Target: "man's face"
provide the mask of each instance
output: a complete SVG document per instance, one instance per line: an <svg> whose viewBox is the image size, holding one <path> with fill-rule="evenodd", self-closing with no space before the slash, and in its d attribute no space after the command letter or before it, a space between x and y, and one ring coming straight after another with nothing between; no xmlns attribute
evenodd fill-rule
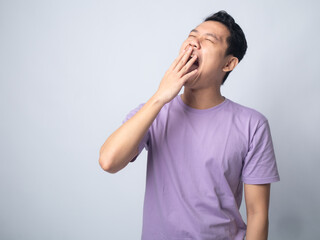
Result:
<svg viewBox="0 0 320 240"><path fill-rule="evenodd" d="M222 70L227 62L230 56L225 56L226 50L228 46L227 42L227 38L230 34L226 26L219 22L213 21L207 21L202 23L192 30L187 38L183 43L180 49L180 52L187 48L189 45L193 46L193 50L192 54L197 54L199 63L198 71L195 78L185 84L190 87L197 85L197 88L201 87L212 86L212 83L220 84L225 73L226 72ZM189 72L190 71L195 68L190 68Z"/></svg>

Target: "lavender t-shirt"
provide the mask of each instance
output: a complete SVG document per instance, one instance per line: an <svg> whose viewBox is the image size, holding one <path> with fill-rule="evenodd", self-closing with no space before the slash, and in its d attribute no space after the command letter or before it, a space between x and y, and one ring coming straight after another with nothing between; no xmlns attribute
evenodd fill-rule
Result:
<svg viewBox="0 0 320 240"><path fill-rule="evenodd" d="M179 95L164 105L146 133L139 145L139 155L144 148L148 151L146 189L144 203L142 240L171 240L192 239L207 240L211 239L236 240L243 240L246 233L246 225L241 216L239 210L242 201L243 183L250 184L262 184L280 181L268 121L262 114L255 110L236 103L226 98L223 102L216 106L206 109L195 109L185 104ZM123 123L133 116L145 103L141 103L138 107L129 112ZM130 161L136 161L136 157Z"/></svg>

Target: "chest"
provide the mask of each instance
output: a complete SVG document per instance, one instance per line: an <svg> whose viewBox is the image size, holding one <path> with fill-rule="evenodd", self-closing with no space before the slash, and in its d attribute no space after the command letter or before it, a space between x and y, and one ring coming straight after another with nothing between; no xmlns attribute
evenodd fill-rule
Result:
<svg viewBox="0 0 320 240"><path fill-rule="evenodd" d="M182 182L184 178L193 180L207 184L213 181L217 186L227 182L234 187L238 186L243 164L243 159L245 158L248 148L248 136L247 138L245 127L237 125L232 116L220 118L219 116L213 116L209 119L205 118L188 118L186 115L185 118L171 118L159 124L157 129L152 138L152 145L156 155L154 165L165 171L174 171L173 175L181 178Z"/></svg>

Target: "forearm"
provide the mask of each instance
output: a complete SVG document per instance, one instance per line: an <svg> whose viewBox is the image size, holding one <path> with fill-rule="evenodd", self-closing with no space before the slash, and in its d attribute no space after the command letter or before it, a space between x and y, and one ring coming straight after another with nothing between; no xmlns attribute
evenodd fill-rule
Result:
<svg viewBox="0 0 320 240"><path fill-rule="evenodd" d="M259 214L255 213L247 216L247 225L246 240L267 240L268 238L268 215L266 214Z"/></svg>
<svg viewBox="0 0 320 240"><path fill-rule="evenodd" d="M150 126L160 111L164 104L157 96L158 95L153 95L142 107L137 113L119 127L116 131L111 134L103 145L100 150L100 155L99 162L102 168L107 171L114 173L120 170L127 165L132 158L137 154L137 149L140 142L144 136L147 132Z"/></svg>

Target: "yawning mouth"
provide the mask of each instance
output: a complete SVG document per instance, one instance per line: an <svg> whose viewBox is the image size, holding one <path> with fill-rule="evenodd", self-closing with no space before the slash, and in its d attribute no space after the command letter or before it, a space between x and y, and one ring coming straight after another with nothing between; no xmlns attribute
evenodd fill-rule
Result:
<svg viewBox="0 0 320 240"><path fill-rule="evenodd" d="M198 57L195 61L190 67L187 72L188 73L198 68L199 68L199 62ZM190 58L189 57L188 62L191 58L191 55Z"/></svg>
<svg viewBox="0 0 320 240"><path fill-rule="evenodd" d="M197 58L193 64L194 65L197 67L199 67L199 59L197 56ZM192 57L194 55L191 55L188 60L189 61Z"/></svg>
<svg viewBox="0 0 320 240"><path fill-rule="evenodd" d="M194 65L198 67L199 67L199 56L197 56L197 58L192 65ZM193 55L192 53L188 60L189 61L193 56Z"/></svg>

